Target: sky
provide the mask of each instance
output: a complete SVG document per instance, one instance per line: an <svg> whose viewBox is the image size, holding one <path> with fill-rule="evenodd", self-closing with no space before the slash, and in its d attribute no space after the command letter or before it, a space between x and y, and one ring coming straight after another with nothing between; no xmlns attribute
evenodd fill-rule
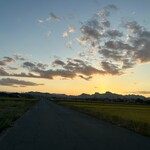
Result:
<svg viewBox="0 0 150 150"><path fill-rule="evenodd" d="M83 93L92 94L96 92L103 93L107 91L124 95L129 94L143 95L150 98L150 22L150 0L91 0L36 0L0 0L0 86L0 91L17 92L24 92L33 91L53 93L62 93L70 95L77 95Z"/></svg>

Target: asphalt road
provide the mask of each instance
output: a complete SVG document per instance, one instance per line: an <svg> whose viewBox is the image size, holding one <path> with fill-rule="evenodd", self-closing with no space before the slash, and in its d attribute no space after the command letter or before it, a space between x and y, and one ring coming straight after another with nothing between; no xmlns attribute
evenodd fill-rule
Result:
<svg viewBox="0 0 150 150"><path fill-rule="evenodd" d="M46 100L42 100L36 105L22 117L18 120L17 120L12 128L8 129L5 133L0 136L0 150L150 150L150 138L142 136L133 132L127 130L110 124L80 113L57 105Z"/></svg>

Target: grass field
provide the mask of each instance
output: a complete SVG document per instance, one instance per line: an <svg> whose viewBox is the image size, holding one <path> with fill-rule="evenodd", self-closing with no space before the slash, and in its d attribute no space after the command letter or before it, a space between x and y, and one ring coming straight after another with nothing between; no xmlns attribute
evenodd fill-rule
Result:
<svg viewBox="0 0 150 150"><path fill-rule="evenodd" d="M37 102L38 101L33 99L19 98L0 98L0 132L6 128L12 126L13 122L18 118L23 115L23 113L27 111L31 106Z"/></svg>
<svg viewBox="0 0 150 150"><path fill-rule="evenodd" d="M86 102L78 101L80 102L70 101L72 102L66 101L59 101L58 104L72 108L79 111L95 117L112 123L129 129L137 132L147 136L150 136L150 106L148 105L129 104L122 103L124 104L118 103L110 103L92 102Z"/></svg>

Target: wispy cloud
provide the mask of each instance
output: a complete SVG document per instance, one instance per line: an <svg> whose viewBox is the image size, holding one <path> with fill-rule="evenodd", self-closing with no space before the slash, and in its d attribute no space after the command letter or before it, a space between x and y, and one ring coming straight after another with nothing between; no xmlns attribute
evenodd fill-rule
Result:
<svg viewBox="0 0 150 150"><path fill-rule="evenodd" d="M39 19L36 21L40 24L43 24L44 22L44 20L40 19Z"/></svg>
<svg viewBox="0 0 150 150"><path fill-rule="evenodd" d="M57 21L61 21L63 19L61 17L52 12L50 12L47 18L39 19L37 19L37 23L40 24L41 24L51 21L55 21L53 22Z"/></svg>
<svg viewBox="0 0 150 150"><path fill-rule="evenodd" d="M25 86L23 87L30 86L35 86L42 85L44 84L39 84L32 82L28 81L20 80L9 78L4 78L0 80L0 85L3 86L22 86L20 87Z"/></svg>
<svg viewBox="0 0 150 150"><path fill-rule="evenodd" d="M145 94L150 94L150 91L135 91L137 92L133 92L131 93L138 94L142 94L147 95Z"/></svg>
<svg viewBox="0 0 150 150"><path fill-rule="evenodd" d="M24 61L29 59L24 57L20 54L14 54L13 57L15 60L19 60Z"/></svg>
<svg viewBox="0 0 150 150"><path fill-rule="evenodd" d="M46 21L60 21L61 19L62 18L58 16L52 12L51 12L48 17L47 19L46 17Z"/></svg>

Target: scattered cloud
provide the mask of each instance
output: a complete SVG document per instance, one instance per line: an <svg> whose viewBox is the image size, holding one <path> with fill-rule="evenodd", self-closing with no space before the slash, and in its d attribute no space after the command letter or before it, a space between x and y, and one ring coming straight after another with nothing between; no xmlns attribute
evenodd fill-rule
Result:
<svg viewBox="0 0 150 150"><path fill-rule="evenodd" d="M75 42L82 46L83 50L78 53L77 59L69 58L63 61L59 58L54 58L54 61L49 65L41 63L29 61L20 55L15 54L12 58L10 57L4 57L0 61L0 76L24 77L41 78L52 79L55 77L59 77L67 79L72 79L76 77L79 77L85 80L90 80L94 74L103 75L107 74L112 75L120 75L124 74L127 69L132 68L137 65L141 63L146 63L150 62L150 31L136 21L134 20L122 20L118 21L118 25L113 26L113 22L109 16L119 9L114 5L108 5L100 10L85 22L81 23L80 30L80 35L73 40L71 40L65 43L67 48L72 48ZM62 18L51 12L47 19L39 19L38 22L43 23L46 21L58 21L62 20ZM74 33L77 29L71 24L68 29L62 34L62 37L68 38L70 34ZM19 66L23 68L22 72L16 71L18 67L14 66L8 66L16 61L20 61L21 65ZM11 69L15 73L10 73L6 68ZM52 32L48 32L48 36L50 36Z"/></svg>
<svg viewBox="0 0 150 150"><path fill-rule="evenodd" d="M39 84L32 82L28 81L20 80L9 78L4 78L0 80L0 85L3 86L22 86L20 87L25 86L23 87L30 86L35 86L42 85L44 84Z"/></svg>

